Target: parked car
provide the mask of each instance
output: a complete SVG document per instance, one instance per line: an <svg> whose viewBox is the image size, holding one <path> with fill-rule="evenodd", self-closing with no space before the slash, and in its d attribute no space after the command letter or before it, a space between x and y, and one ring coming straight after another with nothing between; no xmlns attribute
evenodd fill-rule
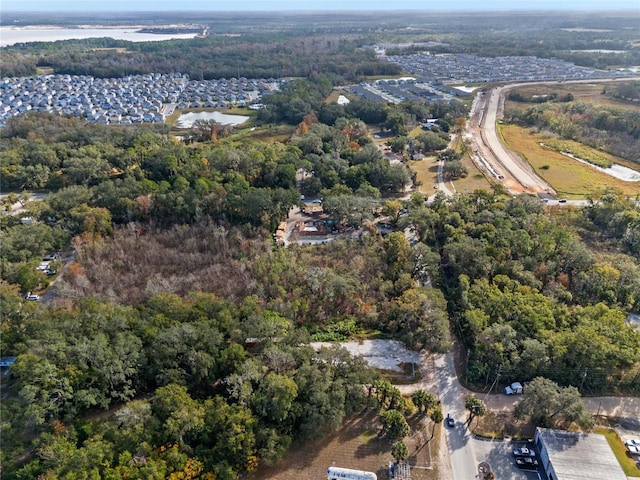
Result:
<svg viewBox="0 0 640 480"><path fill-rule="evenodd" d="M515 462L517 467L522 469L533 470L537 470L539 463L537 459L529 457L516 457Z"/></svg>
<svg viewBox="0 0 640 480"><path fill-rule="evenodd" d="M450 414L447 414L447 416L445 420L446 426L453 428L455 425L455 421L453 417L452 418Z"/></svg>
<svg viewBox="0 0 640 480"><path fill-rule="evenodd" d="M521 383L519 382L514 382L509 386L505 387L504 392L507 395L511 395L522 394L523 392L523 387Z"/></svg>
<svg viewBox="0 0 640 480"><path fill-rule="evenodd" d="M522 448L517 448L513 450L513 455L517 457L528 457L535 458L536 456L535 452L531 449L526 447L520 447Z"/></svg>
<svg viewBox="0 0 640 480"><path fill-rule="evenodd" d="M632 445L626 445L627 451L632 455L640 455L640 446Z"/></svg>
<svg viewBox="0 0 640 480"><path fill-rule="evenodd" d="M40 300L40 296L39 295L31 294L31 292L30 292L25 295L24 299L28 301L38 301Z"/></svg>
<svg viewBox="0 0 640 480"><path fill-rule="evenodd" d="M632 439L625 441L625 445L628 446L633 446L640 447L640 440L638 439Z"/></svg>

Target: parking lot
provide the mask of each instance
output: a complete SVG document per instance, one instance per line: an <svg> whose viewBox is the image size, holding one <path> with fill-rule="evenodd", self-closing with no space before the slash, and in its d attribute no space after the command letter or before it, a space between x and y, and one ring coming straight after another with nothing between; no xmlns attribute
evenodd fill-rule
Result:
<svg viewBox="0 0 640 480"><path fill-rule="evenodd" d="M515 460L512 452L514 448L526 446L527 448L531 446L525 441L516 442L508 441L503 441L483 440L476 437L474 440L474 449L478 460L486 462L490 465L497 479L530 480L548 480L540 465L537 471L529 471L518 468L515 464ZM539 461L539 455L536 450L536 457Z"/></svg>

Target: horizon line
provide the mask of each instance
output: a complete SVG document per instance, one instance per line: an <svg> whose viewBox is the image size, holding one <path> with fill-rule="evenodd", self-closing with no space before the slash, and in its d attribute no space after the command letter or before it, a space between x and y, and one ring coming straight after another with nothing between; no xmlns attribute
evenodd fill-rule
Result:
<svg viewBox="0 0 640 480"><path fill-rule="evenodd" d="M255 9L240 10L224 9L171 9L151 10L147 9L137 10L110 10L106 9L90 10L15 10L4 8L4 12L31 14L48 13L61 14L94 13L98 12L103 13L186 13L190 12L201 13L259 13L306 12L312 13L321 12L340 12L363 13L375 11L398 12L413 12L420 11L429 12L433 11L446 12L535 12L543 12L547 11L558 12L601 12L632 11L640 13L640 9L636 9L632 7L604 8L554 8L550 7L542 8L494 8L486 9L454 8L395 8L373 7L368 9L319 9L297 8L261 10Z"/></svg>

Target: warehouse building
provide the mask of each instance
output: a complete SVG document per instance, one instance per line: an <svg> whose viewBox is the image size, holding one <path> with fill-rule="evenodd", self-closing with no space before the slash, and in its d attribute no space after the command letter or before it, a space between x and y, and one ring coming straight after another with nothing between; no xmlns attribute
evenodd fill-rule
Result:
<svg viewBox="0 0 640 480"><path fill-rule="evenodd" d="M535 442L539 450L541 462L549 480L628 480L606 439L603 435L538 428L536 429Z"/></svg>

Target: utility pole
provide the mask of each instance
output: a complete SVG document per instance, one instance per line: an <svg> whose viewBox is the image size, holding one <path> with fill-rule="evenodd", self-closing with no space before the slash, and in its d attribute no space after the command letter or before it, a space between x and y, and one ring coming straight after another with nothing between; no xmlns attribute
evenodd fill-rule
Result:
<svg viewBox="0 0 640 480"><path fill-rule="evenodd" d="M580 390L581 394L582 392L584 382L586 379L588 371L588 368L585 367L583 374L582 379L579 390Z"/></svg>
<svg viewBox="0 0 640 480"><path fill-rule="evenodd" d="M496 377L496 378L485 396L484 400L485 404L488 397L488 396L493 388L497 383L501 375L501 371L503 366L504 365L500 364L499 367Z"/></svg>

